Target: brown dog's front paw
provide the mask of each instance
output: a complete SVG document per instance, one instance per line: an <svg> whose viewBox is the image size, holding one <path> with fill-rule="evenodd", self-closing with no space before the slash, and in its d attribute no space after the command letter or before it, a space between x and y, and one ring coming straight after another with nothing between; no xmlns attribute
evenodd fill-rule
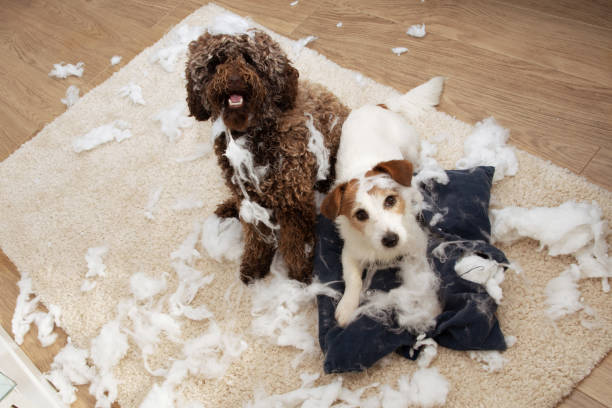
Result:
<svg viewBox="0 0 612 408"><path fill-rule="evenodd" d="M297 280L304 283L309 284L312 282L313 268L313 264L306 259L305 258L306 265L294 265L289 267L289 278Z"/></svg>
<svg viewBox="0 0 612 408"><path fill-rule="evenodd" d="M236 200L233 197L218 205L214 213L220 218L238 218L239 212L236 204Z"/></svg>
<svg viewBox="0 0 612 408"><path fill-rule="evenodd" d="M249 284L255 281L255 280L263 278L267 274L269 270L269 265L266 266L261 264L247 264L243 263L240 268L240 278L244 284Z"/></svg>

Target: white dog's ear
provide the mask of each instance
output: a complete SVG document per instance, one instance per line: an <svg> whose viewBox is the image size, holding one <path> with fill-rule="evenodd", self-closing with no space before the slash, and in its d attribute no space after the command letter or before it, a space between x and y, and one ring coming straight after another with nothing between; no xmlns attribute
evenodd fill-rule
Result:
<svg viewBox="0 0 612 408"><path fill-rule="evenodd" d="M331 192L327 194L323 201L321 205L321 212L327 219L333 220L339 215L341 207L342 202L342 198L346 189L348 183L344 183L334 188Z"/></svg>
<svg viewBox="0 0 612 408"><path fill-rule="evenodd" d="M404 186L410 186L413 175L413 166L411 162L407 160L392 160L390 161L380 162L371 170L365 175L368 176L383 173L387 174L396 182Z"/></svg>

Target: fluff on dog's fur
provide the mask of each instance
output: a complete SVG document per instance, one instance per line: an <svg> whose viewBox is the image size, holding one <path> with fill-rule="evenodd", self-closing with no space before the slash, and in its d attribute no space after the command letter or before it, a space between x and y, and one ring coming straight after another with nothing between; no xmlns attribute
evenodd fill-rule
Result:
<svg viewBox="0 0 612 408"><path fill-rule="evenodd" d="M390 110L386 105L368 105L352 112L345 121L336 163L337 185L322 203L321 212L327 217L335 220L344 243L341 257L345 284L345 291L336 309L336 318L340 326L346 326L357 314L365 314L385 320L394 313L400 326L413 332L425 332L435 324L435 318L441 310L437 292L439 283L426 258L427 236L416 219L422 207L422 196L417 187L411 185L414 162L418 161L420 144L418 134L401 114ZM402 285L388 293L372 295L363 306L359 307L362 288L362 270L371 265L378 266L399 266ZM397 110L414 113L420 106L413 100ZM441 87L426 87L432 93L440 92Z"/></svg>
<svg viewBox="0 0 612 408"><path fill-rule="evenodd" d="M314 226L316 217L315 191L327 192L335 179L334 165L342 124L349 111L325 87L297 79L299 75L277 43L261 30L251 29L247 32L233 35L206 33L189 45L189 55L186 69L188 105L192 116L202 121L212 118L219 133L214 140L214 150L232 197L217 207L216 214L220 217L240 217L245 235L245 248L240 269L242 279L246 282L266 275L276 249L280 251L287 264L291 278L306 282L311 280L314 242ZM317 180L319 163L315 154L308 148L313 126L322 135L324 148L329 152L330 169L325 180Z"/></svg>

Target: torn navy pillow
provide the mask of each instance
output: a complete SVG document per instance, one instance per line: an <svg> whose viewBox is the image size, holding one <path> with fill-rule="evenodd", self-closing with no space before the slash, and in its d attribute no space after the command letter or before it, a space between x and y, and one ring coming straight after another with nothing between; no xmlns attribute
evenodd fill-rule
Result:
<svg viewBox="0 0 612 408"><path fill-rule="evenodd" d="M488 210L494 167L478 167L473 169L447 171L449 182L445 185L433 183L421 187L428 209L422 212L422 225L429 230L428 254L429 260L441 280L440 289L443 310L436 320L436 327L426 335L435 339L441 346L458 350L506 350L506 344L495 313L498 305L489 295L483 286L461 278L455 271L455 263L466 254L476 254L496 261L501 264L508 264L505 254L489 244L490 225ZM416 359L419 350L413 350L416 336L396 326L392 327L366 316L359 316L345 328L338 327L334 317L336 301L323 295L317 297L319 316L319 342L325 356L324 369L326 373L332 373L364 370L386 355L394 351L408 358ZM343 243L332 221L320 215L318 219L314 271L321 283L330 283L331 287L342 293L344 289L342 275L341 254ZM397 267L377 271L368 290L389 290L401 285Z"/></svg>

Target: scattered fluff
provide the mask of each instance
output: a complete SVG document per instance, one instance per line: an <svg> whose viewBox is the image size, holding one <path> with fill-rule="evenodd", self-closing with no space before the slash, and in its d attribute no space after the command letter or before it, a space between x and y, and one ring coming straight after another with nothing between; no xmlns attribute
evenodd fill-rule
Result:
<svg viewBox="0 0 612 408"><path fill-rule="evenodd" d="M70 85L67 89L65 98L62 98L61 101L64 104L69 108L75 104L79 99L79 93L80 91L78 87L74 85Z"/></svg>
<svg viewBox="0 0 612 408"><path fill-rule="evenodd" d="M235 218L221 218L213 214L204 221L201 238L202 245L207 252L209 256L219 262L224 260L233 261L239 260L242 256L244 250L244 246L242 226L239 220Z"/></svg>
<svg viewBox="0 0 612 408"><path fill-rule="evenodd" d="M120 329L120 324L116 319L105 324L102 328L98 336L91 341L90 355L91 359L98 371L98 373L91 382L89 389L90 394L96 397L96 408L110 408L111 404L116 400L118 382L114 377L112 370L128 352L128 345L127 336Z"/></svg>
<svg viewBox="0 0 612 408"><path fill-rule="evenodd" d="M581 294L578 288L578 283L581 274L577 265L573 264L557 277L550 280L546 286L545 291L547 298L546 302L549 307L546 312L551 319L556 320L564 316L581 310L584 306L580 300Z"/></svg>
<svg viewBox="0 0 612 408"><path fill-rule="evenodd" d="M501 180L506 176L512 176L516 174L518 170L518 161L516 157L514 148L506 145L509 135L509 131L499 125L493 117L489 117L475 125L473 132L468 136L464 143L464 157L455 162L458 169L466 169L479 166L491 166L495 167L494 182Z"/></svg>
<svg viewBox="0 0 612 408"><path fill-rule="evenodd" d="M425 333L435 325L435 319L441 311L437 292L439 285L439 280L429 265L425 257L421 260L416 261L407 256L399 265L402 283L399 287L393 289L388 292L376 291L370 294L368 290L368 285L364 283L365 297L365 303L357 309L356 313L366 315L391 326L394 318L400 326L413 333Z"/></svg>
<svg viewBox="0 0 612 408"><path fill-rule="evenodd" d="M502 290L500 286L504 279L504 267L498 264L495 260L487 259L477 255L467 255L460 259L455 265L455 271L461 278L483 285L491 297L495 300L497 304L500 304L502 297Z"/></svg>
<svg viewBox="0 0 612 408"><path fill-rule="evenodd" d="M40 303L39 297L35 296L32 287L32 280L27 273L22 273L22 277L17 284L20 290L16 303L15 310L12 319L12 331L16 343L20 345L23 343L25 334L29 331L32 323L36 324L38 331L38 338L42 346L46 347L54 343L58 335L53 332L55 326L60 326L60 321L61 311L57 306L49 305L48 312L44 312L37 310Z"/></svg>
<svg viewBox="0 0 612 408"><path fill-rule="evenodd" d="M188 264L192 265L196 259L202 258L200 254L195 247L198 241L201 230L201 225L198 221L193 223L192 230L185 239L180 245L179 248L171 253L170 258L173 260L179 260L183 261Z"/></svg>
<svg viewBox="0 0 612 408"><path fill-rule="evenodd" d="M275 407L284 408L286 407L327 408L331 407L335 402L340 400L342 389L342 378L338 379L328 384L317 387L303 387L287 393L268 396L261 391L256 393L255 400L244 405L244 408L264 408Z"/></svg>
<svg viewBox="0 0 612 408"><path fill-rule="evenodd" d="M316 157L318 169L317 170L317 180L325 180L328 176L330 167L329 158L329 150L325 147L323 136L320 131L316 129L312 115L306 112L305 115L308 119L306 125L310 133L310 137L307 146L310 152Z"/></svg>
<svg viewBox="0 0 612 408"><path fill-rule="evenodd" d="M269 228L273 233L269 236L262 236L266 241L271 242L275 241L276 238L274 234L275 231L280 229L280 226L272 222L272 211L261 206L257 203L246 199L242 199L239 214L240 218L245 222L252 224L257 228L257 224L261 222L264 225Z"/></svg>
<svg viewBox="0 0 612 408"><path fill-rule="evenodd" d="M291 4L290 2L290 6L292 6L292 7L297 5L299 2L298 0L295 1L294 0Z"/></svg>
<svg viewBox="0 0 612 408"><path fill-rule="evenodd" d="M440 184L447 184L449 180L447 173L446 173L433 156L435 156L437 152L437 147L436 145L425 140L421 140L421 144L419 162L416 169L417 173L413 179L414 186L422 183L426 184L435 181Z"/></svg>
<svg viewBox="0 0 612 408"><path fill-rule="evenodd" d="M602 211L596 203L591 204L568 201L557 207L536 207L532 208L510 207L498 210L491 210L492 226L492 237L494 241L509 244L524 237L531 238L540 241L540 250L547 246L549 255L553 256L564 255L572 255L576 258L580 272L579 279L601 277L604 291L610 290L607 279L612 276L612 265L608 253L607 237L609 232L607 221L602 219ZM561 281L568 280L566 275ZM552 315L558 314L554 311Z"/></svg>
<svg viewBox="0 0 612 408"><path fill-rule="evenodd" d="M195 198L191 197L184 198L178 199L172 207L173 210L178 211L182 211L201 208L204 206L204 202Z"/></svg>
<svg viewBox="0 0 612 408"><path fill-rule="evenodd" d="M409 380L405 374L398 379L398 392L387 385L382 386L382 407L387 408L402 408L414 405L422 407L431 407L444 405L450 388L449 384L445 377L440 374L437 368L419 368L413 375L412 379Z"/></svg>
<svg viewBox="0 0 612 408"><path fill-rule="evenodd" d="M112 141L113 139L119 142L131 137L130 125L128 122L121 120L114 120L116 121L102 125L91 130L85 135L75 139L73 142L73 148L76 153L90 150L102 144Z"/></svg>
<svg viewBox="0 0 612 408"><path fill-rule="evenodd" d="M84 70L83 65L84 67L84 62L79 62L75 65L71 64L66 64L62 63L56 64L53 65L53 69L49 72L49 76L63 79L69 76L73 76L82 77Z"/></svg>
<svg viewBox="0 0 612 408"><path fill-rule="evenodd" d="M153 297L166 289L166 282L165 278L157 279L153 278L142 272L134 273L130 278L130 287L134 297L138 300L144 300Z"/></svg>
<svg viewBox="0 0 612 408"><path fill-rule="evenodd" d="M121 88L118 93L119 96L129 98L133 103L142 105L146 104L144 99L142 95L142 88L138 85L132 82L129 83L129 84Z"/></svg>
<svg viewBox="0 0 612 408"><path fill-rule="evenodd" d="M481 363L484 370L488 372L496 372L502 370L504 366L509 362L499 351L492 351L469 351L469 357L472 359Z"/></svg>
<svg viewBox="0 0 612 408"><path fill-rule="evenodd" d="M51 366L51 370L45 376L55 387L58 391L63 402L67 404L71 404L76 401L76 387L73 385L83 385L91 382L96 374L95 369L87 364L87 360L90 352L86 349L80 349L74 346L69 340L65 347L55 356Z"/></svg>
<svg viewBox="0 0 612 408"><path fill-rule="evenodd" d="M182 133L181 128L187 128L193 126L193 119L189 117L187 107L185 102L179 102L167 109L160 110L153 118L156 121L160 122L162 133L167 136L170 142L173 142L180 137Z"/></svg>
<svg viewBox="0 0 612 408"><path fill-rule="evenodd" d="M181 163L193 161L197 160L203 157L209 153L212 149L210 144L202 143L195 144L193 153L187 156L180 158L175 159L176 163Z"/></svg>
<svg viewBox="0 0 612 408"><path fill-rule="evenodd" d="M425 368L429 367L437 355L437 348L438 344L431 338L426 338L426 334L424 332L418 336L416 341L412 349L413 350L421 349L417 361L418 366L421 368Z"/></svg>
<svg viewBox="0 0 612 408"><path fill-rule="evenodd" d="M83 292L87 292L93 290L97 285L97 281L87 280L89 279L84 279L80 287L80 290Z"/></svg>
<svg viewBox="0 0 612 408"><path fill-rule="evenodd" d="M173 31L170 37L169 44L165 47L160 49L155 53L151 54L150 61L152 64L159 63L166 72L174 72L177 64L180 57L186 54L188 45L191 41L195 40L203 33L204 29L198 26L194 26L182 25Z"/></svg>
<svg viewBox="0 0 612 408"><path fill-rule="evenodd" d="M304 47L311 42L316 40L318 37L310 35L310 36L305 37L298 40L293 43L293 50L294 54L298 55L302 51Z"/></svg>
<svg viewBox="0 0 612 408"><path fill-rule="evenodd" d="M115 55L116 56L111 57L110 62L112 66L119 64L122 58L123 57L119 56Z"/></svg>
<svg viewBox="0 0 612 408"><path fill-rule="evenodd" d="M392 48L392 52L397 55L399 56L404 53L408 52L408 49L404 47L394 47L396 48Z"/></svg>
<svg viewBox="0 0 612 408"><path fill-rule="evenodd" d="M154 208L157 204L161 196L162 190L163 192L163 187L158 187L157 189L150 191L147 204L146 205L144 214L146 218L151 220L154 219L153 213L152 213Z"/></svg>
<svg viewBox="0 0 612 408"><path fill-rule="evenodd" d="M252 34L249 31L253 26L250 21L235 14L227 12L220 15L215 18L212 24L207 27L207 31L212 35L218 35L222 34L231 35Z"/></svg>
<svg viewBox="0 0 612 408"><path fill-rule="evenodd" d="M343 23L342 22L338 22L336 25L337 28L341 28L343 25Z"/></svg>
<svg viewBox="0 0 612 408"><path fill-rule="evenodd" d="M426 35L425 24L418 24L410 26L406 33L407 34L411 36L420 38L425 36Z"/></svg>
<svg viewBox="0 0 612 408"><path fill-rule="evenodd" d="M230 132L226 132L227 146L225 154L234 170L234 174L231 182L240 187L245 198L249 196L244 186L244 183L251 183L259 191L260 180L264 177L268 169L267 165L255 167L253 154L247 147L247 142L246 137L240 137L235 139L231 136Z"/></svg>
<svg viewBox="0 0 612 408"><path fill-rule="evenodd" d="M295 366L305 354L313 353L318 349L315 338L310 334L315 330L313 326L316 321L315 314L315 299L318 294L324 294L337 298L339 293L324 285L316 282L308 286L295 280L289 279L286 265L277 251L270 269L271 278L256 281L251 285L252 295L252 304L251 313L253 317L251 328L255 335L267 338L274 344L282 346L291 346L303 351L294 361Z"/></svg>
<svg viewBox="0 0 612 408"><path fill-rule="evenodd" d="M108 248L104 246L89 248L84 258L87 263L88 271L86 274L86 278L97 277L104 277L106 274L106 267L102 260L102 256L108 252Z"/></svg>

